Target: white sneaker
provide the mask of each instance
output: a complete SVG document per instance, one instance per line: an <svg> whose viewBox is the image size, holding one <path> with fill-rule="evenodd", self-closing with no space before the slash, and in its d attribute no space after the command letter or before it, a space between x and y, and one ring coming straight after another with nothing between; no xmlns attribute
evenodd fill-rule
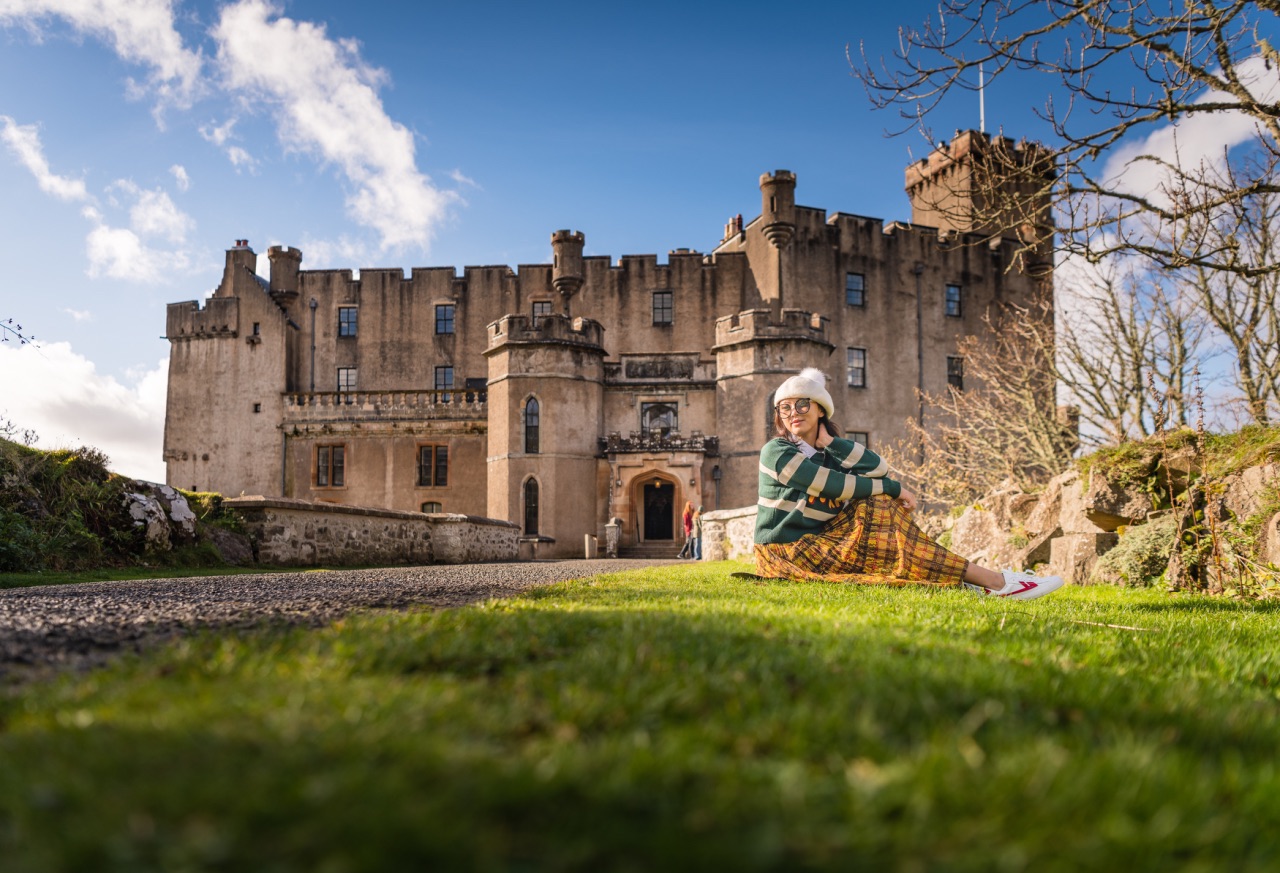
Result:
<svg viewBox="0 0 1280 873"><path fill-rule="evenodd" d="M1016 600L1032 600L1052 593L1064 584L1063 578L1056 576L1039 577L1030 573L1011 571L1002 571L1005 584L1000 590L992 590L969 583L962 583L964 587L983 595L1005 597Z"/></svg>

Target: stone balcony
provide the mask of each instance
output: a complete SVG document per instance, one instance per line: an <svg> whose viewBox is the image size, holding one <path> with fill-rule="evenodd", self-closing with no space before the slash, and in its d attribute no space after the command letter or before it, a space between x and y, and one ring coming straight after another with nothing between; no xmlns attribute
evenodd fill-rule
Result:
<svg viewBox="0 0 1280 873"><path fill-rule="evenodd" d="M458 420L483 419L487 417L487 393L483 390L462 390L449 391L365 391L284 393L284 424L298 424L376 419L382 421Z"/></svg>
<svg viewBox="0 0 1280 873"><path fill-rule="evenodd" d="M632 432L624 438L620 432L613 432L599 439L600 455L651 452L694 452L704 454L708 457L719 457L719 436L707 436L696 430L686 437L676 432L665 434L654 432Z"/></svg>

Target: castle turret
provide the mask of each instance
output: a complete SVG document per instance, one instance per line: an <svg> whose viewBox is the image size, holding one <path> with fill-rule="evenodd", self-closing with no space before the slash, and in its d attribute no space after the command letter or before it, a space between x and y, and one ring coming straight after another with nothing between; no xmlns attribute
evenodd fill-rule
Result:
<svg viewBox="0 0 1280 873"><path fill-rule="evenodd" d="M770 243L779 250L786 248L795 233L795 197L796 175L788 170L778 170L771 174L767 173L760 176L760 187L762 195L762 210L763 232Z"/></svg>
<svg viewBox="0 0 1280 873"><path fill-rule="evenodd" d="M273 246L268 249L268 256L270 263L270 292L272 297L285 308L289 308L299 295L299 273L302 254L300 250L291 247Z"/></svg>
<svg viewBox="0 0 1280 873"><path fill-rule="evenodd" d="M565 229L556 231L551 236L553 251L553 285L562 298L562 309L565 315L570 315L570 299L582 287L584 280L583 263L584 235L580 232L572 232Z"/></svg>

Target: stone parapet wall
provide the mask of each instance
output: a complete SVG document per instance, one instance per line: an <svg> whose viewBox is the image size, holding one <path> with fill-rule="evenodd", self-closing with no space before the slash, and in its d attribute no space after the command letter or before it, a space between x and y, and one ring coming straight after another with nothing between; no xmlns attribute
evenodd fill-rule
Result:
<svg viewBox="0 0 1280 873"><path fill-rule="evenodd" d="M754 533L757 511L757 507L753 505L747 507L706 512L702 516L702 526L703 536L702 551L703 561L733 559L752 560L754 553Z"/></svg>
<svg viewBox="0 0 1280 873"><path fill-rule="evenodd" d="M454 564L517 560L519 527L512 523L488 518L457 514L425 514L276 498L242 497L225 500L223 506L242 517L258 563L285 565Z"/></svg>

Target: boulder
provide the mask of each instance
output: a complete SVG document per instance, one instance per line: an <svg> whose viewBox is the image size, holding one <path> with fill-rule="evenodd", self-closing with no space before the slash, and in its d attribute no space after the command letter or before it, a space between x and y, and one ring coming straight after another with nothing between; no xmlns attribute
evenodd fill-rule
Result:
<svg viewBox="0 0 1280 873"><path fill-rule="evenodd" d="M1280 464L1268 464L1248 468L1227 478L1223 483L1220 499L1221 505L1237 519L1243 521L1259 512L1267 502L1268 491L1280 485Z"/></svg>
<svg viewBox="0 0 1280 873"><path fill-rule="evenodd" d="M1280 511L1271 516L1265 524L1259 529L1257 544L1257 557L1259 562L1280 568Z"/></svg>
<svg viewBox="0 0 1280 873"><path fill-rule="evenodd" d="M1111 532L1122 526L1141 523L1154 508L1150 495L1144 491L1124 487L1095 472L1091 472L1083 495L1082 504L1083 511L1087 519L1103 531Z"/></svg>
<svg viewBox="0 0 1280 873"><path fill-rule="evenodd" d="M998 514L985 509L985 502L969 508L957 519L951 529L950 551L984 566L992 566L1000 563L1002 549L1008 538L1007 529L1002 528Z"/></svg>
<svg viewBox="0 0 1280 873"><path fill-rule="evenodd" d="M196 538L196 517L182 494L169 485L134 480L125 494L125 505L136 527L142 528L147 549L154 551L167 551L175 545L193 543Z"/></svg>
<svg viewBox="0 0 1280 873"><path fill-rule="evenodd" d="M1035 496L1035 503L1029 508L1023 525L1029 537L1035 540L1047 533L1052 535L1054 531L1062 532L1060 519L1064 486L1078 481L1078 473L1073 469L1052 479L1040 493Z"/></svg>
<svg viewBox="0 0 1280 873"><path fill-rule="evenodd" d="M1057 522L1064 534L1099 534L1107 532L1091 520L1085 504L1085 497L1079 475L1074 469L1053 481L1061 481L1060 502Z"/></svg>
<svg viewBox="0 0 1280 873"><path fill-rule="evenodd" d="M215 525L208 525L205 530L211 544L222 560L229 564L237 566L254 563L255 559L250 539L246 536Z"/></svg>
<svg viewBox="0 0 1280 873"><path fill-rule="evenodd" d="M703 531L703 560L709 561L729 559L754 560L754 536L757 506L752 505L746 507L705 512L702 517Z"/></svg>
<svg viewBox="0 0 1280 873"><path fill-rule="evenodd" d="M1099 557L1115 546L1118 541L1118 534L1102 531L1094 533L1082 533L1078 532L1066 533L1050 540L1050 574L1062 576L1068 583L1082 584L1088 581L1092 573L1093 567Z"/></svg>

